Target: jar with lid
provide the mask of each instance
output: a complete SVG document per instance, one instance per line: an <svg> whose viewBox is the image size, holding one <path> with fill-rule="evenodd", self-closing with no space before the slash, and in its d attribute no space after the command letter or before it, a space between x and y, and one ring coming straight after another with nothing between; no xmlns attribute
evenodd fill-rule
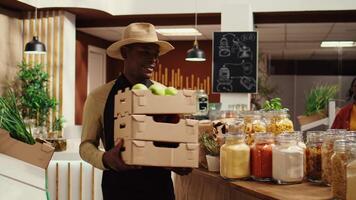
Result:
<svg viewBox="0 0 356 200"><path fill-rule="evenodd" d="M253 143L254 139L254 133L262 132L266 132L266 125L264 121L262 120L262 116L261 112L257 111L246 111L242 113L242 115L244 120L243 124L244 128L244 132L246 133L247 139L247 144L250 145Z"/></svg>
<svg viewBox="0 0 356 200"><path fill-rule="evenodd" d="M332 171L331 156L333 155L334 151L334 141L343 138L343 135L338 132L331 132L327 131L322 137L323 137L323 141L321 149L322 170L322 183L328 186L332 185L331 184L332 178Z"/></svg>
<svg viewBox="0 0 356 200"><path fill-rule="evenodd" d="M346 169L346 198L347 200L351 200L355 198L356 196L356 189L355 191L356 185L356 140L355 142L351 142L349 143L348 152L348 159Z"/></svg>
<svg viewBox="0 0 356 200"><path fill-rule="evenodd" d="M270 181L272 178L272 148L274 145L274 138L272 133L255 133L255 140L252 146L251 147L251 175L254 180L261 181Z"/></svg>
<svg viewBox="0 0 356 200"><path fill-rule="evenodd" d="M204 90L198 90L196 94L197 94L197 115L204 115L204 116L208 115L208 113L209 109L208 111L209 105L208 100L208 96L205 92Z"/></svg>
<svg viewBox="0 0 356 200"><path fill-rule="evenodd" d="M324 131L308 131L307 134L306 155L306 176L307 178L310 182L321 183L321 176L322 172L321 165L321 148L323 139Z"/></svg>
<svg viewBox="0 0 356 200"><path fill-rule="evenodd" d="M225 144L222 145L220 151L220 175L224 178L233 180L238 179L248 178L250 175L250 150L249 146L245 142L245 134L238 132L229 132L225 137Z"/></svg>
<svg viewBox="0 0 356 200"><path fill-rule="evenodd" d="M302 183L304 176L304 150L299 146L298 146L296 137L292 134L284 134L286 133L276 136L275 141L275 146L272 147L272 176L275 181L279 184L287 184Z"/></svg>
<svg viewBox="0 0 356 200"><path fill-rule="evenodd" d="M332 173L331 180L331 186L333 198L338 199L346 199L346 164L347 160L346 149L346 140L342 139L343 140L335 140L334 145L334 152L331 158Z"/></svg>
<svg viewBox="0 0 356 200"><path fill-rule="evenodd" d="M279 111L273 110L275 111L269 111L265 113L266 127L267 132L270 132L274 134L275 135L277 135L283 132L289 132L294 131L294 129L293 122L289 119L289 115L286 110L282 109L284 110L277 110Z"/></svg>

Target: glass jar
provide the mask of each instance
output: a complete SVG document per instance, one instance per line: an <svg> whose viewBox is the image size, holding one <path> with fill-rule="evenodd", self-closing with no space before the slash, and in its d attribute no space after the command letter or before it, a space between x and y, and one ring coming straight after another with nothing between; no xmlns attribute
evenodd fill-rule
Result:
<svg viewBox="0 0 356 200"><path fill-rule="evenodd" d="M275 146L272 147L272 175L274 180L279 184L285 184L302 183L304 176L304 150L299 146L298 146L296 137L292 134L279 134L275 139Z"/></svg>
<svg viewBox="0 0 356 200"><path fill-rule="evenodd" d="M348 153L348 159L346 169L346 198L347 200L351 200L355 198L356 196L356 189L355 191L356 185L356 142L351 142L349 146Z"/></svg>
<svg viewBox="0 0 356 200"><path fill-rule="evenodd" d="M274 134L275 135L277 135L283 132L289 132L294 131L294 128L293 123L289 118L289 116L286 110L281 110L277 111L269 111L265 113L266 124L266 128L267 132L270 132Z"/></svg>
<svg viewBox="0 0 356 200"><path fill-rule="evenodd" d="M245 134L241 133L227 133L225 140L225 144L222 145L220 151L220 175L224 178L233 180L236 179L241 179L246 178L250 176L250 150L249 146L245 142Z"/></svg>
<svg viewBox="0 0 356 200"><path fill-rule="evenodd" d="M272 148L274 145L274 141L273 134L271 133L256 133L255 136L255 141L253 145L251 147L251 175L254 180L261 181L270 181L272 178Z"/></svg>
<svg viewBox="0 0 356 200"><path fill-rule="evenodd" d="M244 131L247 137L247 144L250 145L253 143L254 139L254 133L262 132L266 132L266 125L264 121L262 120L262 116L260 112L256 111L246 111L242 113L242 115L244 120L243 124L244 128Z"/></svg>
<svg viewBox="0 0 356 200"><path fill-rule="evenodd" d="M347 160L346 149L346 140L336 140L334 143L334 152L331 158L332 173L331 180L331 186L333 198L338 199L346 199L346 164Z"/></svg>
<svg viewBox="0 0 356 200"><path fill-rule="evenodd" d="M321 183L321 175L322 171L321 166L321 148L323 140L324 131L308 131L307 134L306 155L306 176L307 178L310 182Z"/></svg>
<svg viewBox="0 0 356 200"><path fill-rule="evenodd" d="M333 155L334 151L334 141L340 139L342 139L343 135L335 132L334 133L332 132L327 131L323 136L323 141L321 149L322 169L322 183L330 187L332 179L332 171L331 156Z"/></svg>
<svg viewBox="0 0 356 200"><path fill-rule="evenodd" d="M206 94L204 90L198 90L197 93L197 115L204 115L204 116L208 115L208 114L209 109L208 111L209 106L208 99L208 95Z"/></svg>

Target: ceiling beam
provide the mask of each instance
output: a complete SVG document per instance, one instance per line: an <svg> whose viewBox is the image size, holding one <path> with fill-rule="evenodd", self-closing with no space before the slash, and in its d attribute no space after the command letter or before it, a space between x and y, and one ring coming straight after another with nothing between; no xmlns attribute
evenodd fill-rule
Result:
<svg viewBox="0 0 356 200"><path fill-rule="evenodd" d="M292 12L260 12L254 13L254 24L279 23L323 23L352 22L356 22L356 10L344 10L342 11L314 11Z"/></svg>
<svg viewBox="0 0 356 200"><path fill-rule="evenodd" d="M142 21L151 23L157 26L180 25L195 25L195 14L160 14L158 15L140 15L118 16L113 16L103 17L103 15L98 16L94 15L86 18L81 17L76 20L76 24L78 28L91 27L111 27L126 26L131 23L138 22ZM221 17L220 13L202 13L197 15L197 22L199 25L214 24L221 24Z"/></svg>

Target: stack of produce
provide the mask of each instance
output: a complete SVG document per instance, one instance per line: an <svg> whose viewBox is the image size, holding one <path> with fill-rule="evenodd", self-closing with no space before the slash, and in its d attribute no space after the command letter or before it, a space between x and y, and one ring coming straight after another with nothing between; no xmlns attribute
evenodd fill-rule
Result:
<svg viewBox="0 0 356 200"><path fill-rule="evenodd" d="M160 166L183 167L198 167L199 154L198 131L198 121L189 119L180 119L180 115L187 114L192 114L196 112L196 98L195 91L191 90L177 90L172 87L168 87L158 84L154 84L149 88L142 84L136 84L131 90L127 89L123 92L119 91L115 98L115 125L114 136L116 141L120 138L124 138L124 145L125 149L122 153L122 157L125 163L135 165Z"/></svg>

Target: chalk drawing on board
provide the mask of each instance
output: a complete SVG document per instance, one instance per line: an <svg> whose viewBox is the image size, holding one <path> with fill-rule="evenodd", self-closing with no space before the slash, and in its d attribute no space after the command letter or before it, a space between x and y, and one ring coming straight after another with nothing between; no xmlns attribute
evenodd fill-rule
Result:
<svg viewBox="0 0 356 200"><path fill-rule="evenodd" d="M230 73L230 69L224 64L219 70L219 75L217 80L218 84L217 84L216 88L218 92L228 92L233 91L232 81L231 78Z"/></svg>
<svg viewBox="0 0 356 200"><path fill-rule="evenodd" d="M256 80L252 77L242 76L240 79L240 84L245 88L248 90L250 90L254 87L256 86Z"/></svg>
<svg viewBox="0 0 356 200"><path fill-rule="evenodd" d="M246 33L246 34L241 35L241 40L244 41L255 41L256 39L255 35L253 34Z"/></svg>
<svg viewBox="0 0 356 200"><path fill-rule="evenodd" d="M253 67L251 63L250 62L246 62L246 64L243 60L241 64L244 75L251 75L251 74L253 71Z"/></svg>
<svg viewBox="0 0 356 200"><path fill-rule="evenodd" d="M228 39L224 37L223 36L220 40L219 47L219 56L222 57L229 57L231 54L229 43L228 44Z"/></svg>

